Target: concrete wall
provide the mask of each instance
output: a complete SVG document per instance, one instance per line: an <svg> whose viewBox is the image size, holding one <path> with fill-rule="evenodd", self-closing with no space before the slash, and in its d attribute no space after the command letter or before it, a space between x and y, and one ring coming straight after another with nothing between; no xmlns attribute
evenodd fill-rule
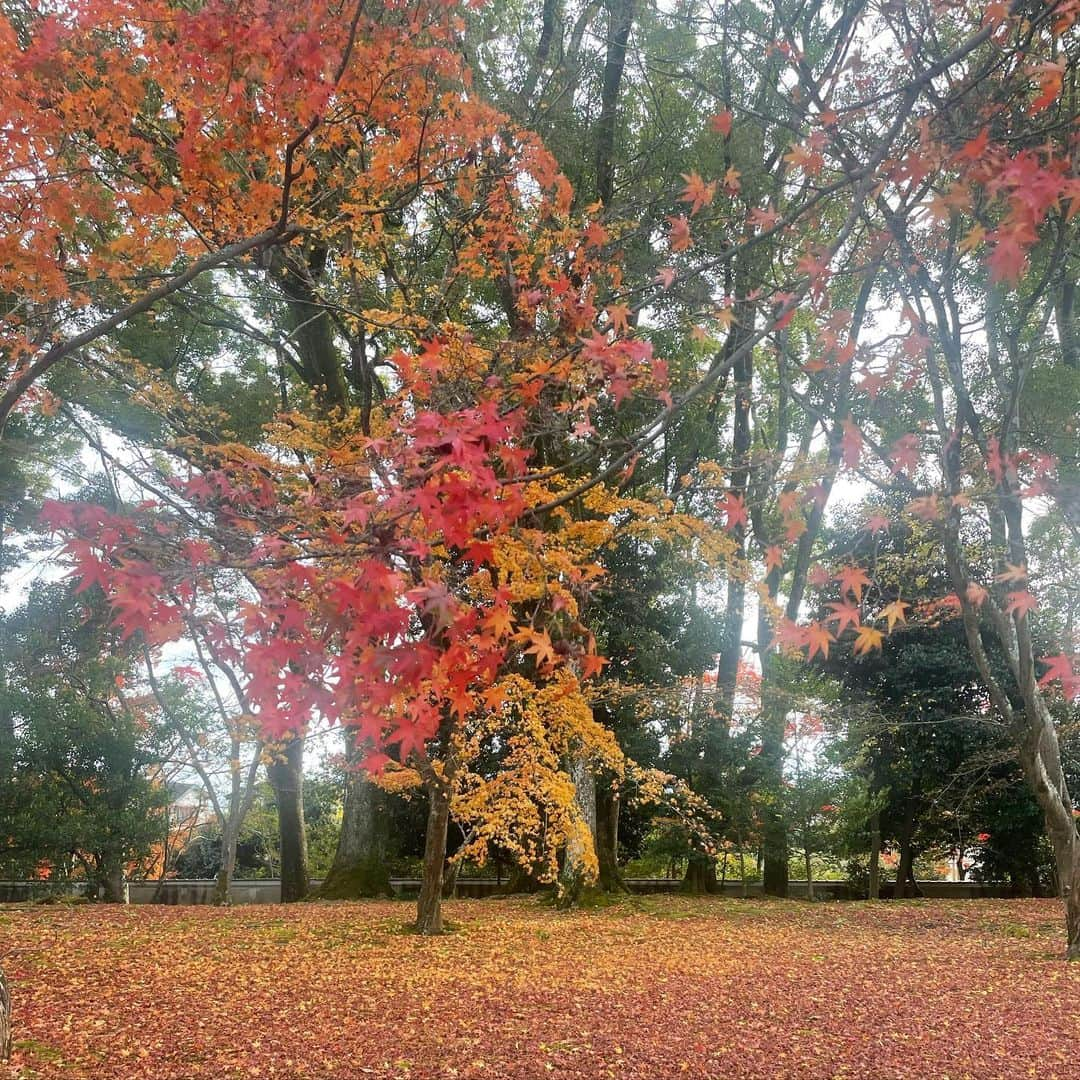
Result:
<svg viewBox="0 0 1080 1080"><path fill-rule="evenodd" d="M130 903L138 904L194 905L213 903L214 880L168 880L160 885L156 882L133 882L129 884ZM1015 894L1005 885L965 882L925 881L918 884L926 898L959 899L986 897L1008 897ZM0 882L0 903L25 902L42 899L52 894L85 895L85 883L72 883L59 890L48 882ZM280 883L277 879L233 881L232 899L235 904L264 904L280 902ZM838 900L860 899L860 895L849 883L837 881L815 881L814 886L817 899ZM460 878L458 882L458 897L482 897L497 894L502 887L495 879ZM631 892L645 894L678 892L681 883L680 879L626 879ZM391 879L391 885L397 896L414 896L420 889L419 879ZM743 895L742 883L727 881L721 890L722 895L736 897ZM789 891L793 898L806 897L806 882L792 880ZM762 885L748 882L744 895L755 897L762 895ZM887 897L891 888L890 883L883 883L882 892ZM313 880L313 889L321 882Z"/></svg>

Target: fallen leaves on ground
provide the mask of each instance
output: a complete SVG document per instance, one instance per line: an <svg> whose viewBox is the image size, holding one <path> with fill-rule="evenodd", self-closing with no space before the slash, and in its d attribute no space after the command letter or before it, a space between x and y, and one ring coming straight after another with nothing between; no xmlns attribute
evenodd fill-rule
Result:
<svg viewBox="0 0 1080 1080"><path fill-rule="evenodd" d="M0 950L16 996L14 1078L189 1080L240 1078L668 1078L967 1078L1080 1078L1080 965L1065 964L1061 907L1054 901L915 901L871 905L651 897L629 899L609 908L562 914L522 899L448 902L454 933L430 940L403 930L412 909L401 903L311 904L233 908L97 907L9 909L0 913Z"/></svg>

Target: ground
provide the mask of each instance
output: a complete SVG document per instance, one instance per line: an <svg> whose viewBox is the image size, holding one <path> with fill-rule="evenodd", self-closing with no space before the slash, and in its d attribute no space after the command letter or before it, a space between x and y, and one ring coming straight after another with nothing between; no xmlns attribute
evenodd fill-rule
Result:
<svg viewBox="0 0 1080 1080"><path fill-rule="evenodd" d="M403 931L410 909L402 903L330 903L234 908L92 907L0 909L0 950L16 999L13 1078L176 1080L247 1078L630 1078L978 1078L1080 1078L1080 964L1065 964L1061 907L1054 901L919 901L877 905L666 898L635 899L601 910L563 914L524 899L448 902L453 933L426 940Z"/></svg>

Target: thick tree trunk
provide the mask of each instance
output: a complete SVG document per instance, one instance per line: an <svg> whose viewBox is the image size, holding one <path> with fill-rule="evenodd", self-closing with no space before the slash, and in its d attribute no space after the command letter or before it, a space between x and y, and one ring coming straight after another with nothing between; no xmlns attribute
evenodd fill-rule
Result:
<svg viewBox="0 0 1080 1080"><path fill-rule="evenodd" d="M536 875L517 865L513 865L510 870L507 881L501 892L507 895L522 894L534 894L544 889L544 884Z"/></svg>
<svg viewBox="0 0 1080 1080"><path fill-rule="evenodd" d="M628 890L618 865L618 829L621 803L619 793L605 781L597 785L596 794L596 849L599 875L598 885L604 892L627 892Z"/></svg>
<svg viewBox="0 0 1080 1080"><path fill-rule="evenodd" d="M129 892L122 865L117 865L106 868L99 878L103 902L125 904L129 902Z"/></svg>
<svg viewBox="0 0 1080 1080"><path fill-rule="evenodd" d="M306 831L303 804L303 738L293 737L287 740L275 759L267 768L267 775L274 792L279 827L280 853L281 902L286 903L302 900L309 892Z"/></svg>
<svg viewBox="0 0 1080 1080"><path fill-rule="evenodd" d="M575 788L575 800L582 818L587 828L587 835L571 839L566 848L559 883L559 904L563 907L571 907L579 902L586 887L594 884L588 867L589 849L587 845L591 844L595 856L597 829L597 801L595 776L586 758L577 757L570 762L568 771Z"/></svg>
<svg viewBox="0 0 1080 1080"><path fill-rule="evenodd" d="M11 1042L11 998L5 977L2 969L0 969L0 1062L6 1061L10 1058Z"/></svg>
<svg viewBox="0 0 1080 1080"><path fill-rule="evenodd" d="M880 811L875 811L872 815L870 821L870 848L869 871L869 899L877 901L880 897L880 853L881 843L880 820Z"/></svg>
<svg viewBox="0 0 1080 1080"><path fill-rule="evenodd" d="M692 895L716 894L719 890L716 875L716 861L714 856L702 852L692 851L689 855L686 872L681 887L681 892Z"/></svg>
<svg viewBox="0 0 1080 1080"><path fill-rule="evenodd" d="M789 891L789 853L786 823L782 813L777 810L767 812L763 834L763 890L766 895L782 898L787 898Z"/></svg>
<svg viewBox="0 0 1080 1080"><path fill-rule="evenodd" d="M429 802L421 887L418 903L416 929L421 935L435 935L443 933L442 899L450 808L450 785L442 780L437 778L427 785Z"/></svg>
<svg viewBox="0 0 1080 1080"><path fill-rule="evenodd" d="M1068 791L1061 768L1060 749L1052 719L1045 707L1029 706L1027 715L1028 729L1020 743L1020 760L1023 771L1044 814L1045 827L1054 849L1059 891L1066 904L1067 959L1080 961L1080 837L1072 810L1072 798Z"/></svg>
<svg viewBox="0 0 1080 1080"><path fill-rule="evenodd" d="M350 773L347 781L341 829L332 866L318 891L321 899L351 899L391 894L388 854L389 846L389 796L362 771Z"/></svg>

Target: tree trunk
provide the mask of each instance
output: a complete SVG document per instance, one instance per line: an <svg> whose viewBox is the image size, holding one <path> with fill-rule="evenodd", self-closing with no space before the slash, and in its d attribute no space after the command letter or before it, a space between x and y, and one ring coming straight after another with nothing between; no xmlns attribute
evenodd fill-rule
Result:
<svg viewBox="0 0 1080 1080"><path fill-rule="evenodd" d="M421 935L437 935L443 933L442 906L443 884L449 820L450 786L444 779L436 778L428 784L429 808L427 823L421 887L418 903L416 929Z"/></svg>
<svg viewBox="0 0 1080 1080"><path fill-rule="evenodd" d="M103 902L125 904L129 903L129 892L122 865L107 867L99 878Z"/></svg>
<svg viewBox="0 0 1080 1080"><path fill-rule="evenodd" d="M909 894L908 885L913 876L913 861L914 853L910 835L906 830L899 840L900 858L897 870L894 892L894 899L906 898ZM914 895L913 891L910 895Z"/></svg>
<svg viewBox="0 0 1080 1080"><path fill-rule="evenodd" d="M237 823L231 818L222 833L221 863L217 877L214 893L214 904L220 906L229 906L231 902L231 884L235 868L237 853Z"/></svg>
<svg viewBox="0 0 1080 1080"><path fill-rule="evenodd" d="M391 895L388 855L389 843L389 796L362 771L349 773L346 788L342 823L333 863L318 892L322 899L348 899Z"/></svg>
<svg viewBox="0 0 1080 1080"><path fill-rule="evenodd" d="M815 900L814 885L812 871L812 857L811 852L808 846L804 846L804 860L807 884L807 899L811 901Z"/></svg>
<svg viewBox="0 0 1080 1080"><path fill-rule="evenodd" d="M783 814L777 809L771 808L766 813L763 834L763 890L766 895L782 898L788 897L789 888L788 841L786 824Z"/></svg>
<svg viewBox="0 0 1080 1080"><path fill-rule="evenodd" d="M544 884L536 875L515 863L511 868L505 885L502 890L504 895L525 894L534 894L544 889Z"/></svg>
<svg viewBox="0 0 1080 1080"><path fill-rule="evenodd" d="M1067 959L1080 962L1080 852L1073 865L1073 868L1069 892L1066 898L1067 941Z"/></svg>
<svg viewBox="0 0 1080 1080"><path fill-rule="evenodd" d="M306 833L303 804L303 738L293 736L288 739L266 771L274 793L279 825L280 853L281 902L288 903L303 899L309 892Z"/></svg>
<svg viewBox="0 0 1080 1080"><path fill-rule="evenodd" d="M576 757L570 762L568 771L575 788L575 800L588 834L573 838L567 844L559 886L559 906L570 907L579 902L586 887L594 883L588 864L590 853L595 857L597 829L597 801L595 776L586 758ZM589 843L593 850L589 851Z"/></svg>
<svg viewBox="0 0 1080 1080"><path fill-rule="evenodd" d="M680 891L690 895L716 894L719 890L716 875L716 858L703 852L692 851L688 858L687 868Z"/></svg>
<svg viewBox="0 0 1080 1080"><path fill-rule="evenodd" d="M628 890L618 865L618 831L621 802L619 793L605 781L597 785L596 794L596 849L599 875L598 882L600 889L606 892L627 892Z"/></svg>
<svg viewBox="0 0 1080 1080"><path fill-rule="evenodd" d="M596 189L598 200L604 204L605 211L611 208L614 185L614 150L616 143L616 129L618 101L625 63L628 40L632 28L634 0L608 0L607 50L601 90L601 108L596 127Z"/></svg>
<svg viewBox="0 0 1080 1080"><path fill-rule="evenodd" d="M870 824L870 850L869 873L869 899L877 901L880 897L880 853L881 843L880 820L880 812L876 811L871 815Z"/></svg>
<svg viewBox="0 0 1080 1080"><path fill-rule="evenodd" d="M3 971L0 968L0 1062L6 1061L10 1058L11 1044L11 1001L10 994Z"/></svg>

